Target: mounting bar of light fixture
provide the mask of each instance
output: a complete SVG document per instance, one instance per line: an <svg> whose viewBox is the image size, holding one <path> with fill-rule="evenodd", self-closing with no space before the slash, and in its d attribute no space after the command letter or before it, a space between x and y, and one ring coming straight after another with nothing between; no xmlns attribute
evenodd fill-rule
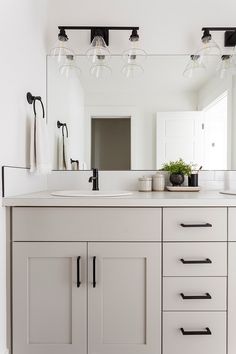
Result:
<svg viewBox="0 0 236 354"><path fill-rule="evenodd" d="M61 34L67 38L66 34L65 33L66 30L90 30L91 32L91 43L95 36L99 35L103 37L107 45L109 45L109 31L112 30L121 30L132 31L132 35L133 33L137 36L137 32L139 29L139 27L133 26L126 26L122 27L118 26L58 26L58 30L59 29Z"/></svg>
<svg viewBox="0 0 236 354"><path fill-rule="evenodd" d="M227 47L234 47L236 44L236 27L203 27L202 30L204 33L208 33L209 36L211 31L212 32L218 31L225 32L224 39L224 46Z"/></svg>

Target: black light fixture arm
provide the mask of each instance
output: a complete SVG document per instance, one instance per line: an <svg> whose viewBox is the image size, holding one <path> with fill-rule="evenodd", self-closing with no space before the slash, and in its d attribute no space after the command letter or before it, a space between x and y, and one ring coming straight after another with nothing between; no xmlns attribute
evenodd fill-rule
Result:
<svg viewBox="0 0 236 354"><path fill-rule="evenodd" d="M58 26L58 29L61 30L90 30L94 29L103 28L109 30L139 30L139 27L131 26L126 27L108 26Z"/></svg>
<svg viewBox="0 0 236 354"><path fill-rule="evenodd" d="M102 36L107 45L109 45L109 31L112 30L116 30L120 31L123 30L128 31L132 31L132 35L135 32L138 39L138 35L137 32L140 28L136 26L123 26L125 27L117 26L58 26L59 31L60 31L58 36L59 40L66 41L68 40L66 33L67 30L90 30L91 32L91 43L95 36Z"/></svg>
<svg viewBox="0 0 236 354"><path fill-rule="evenodd" d="M202 30L204 34L203 33L203 37L208 34L210 35L210 32L225 32L224 41L224 46L227 47L232 47L236 45L236 27L203 27Z"/></svg>

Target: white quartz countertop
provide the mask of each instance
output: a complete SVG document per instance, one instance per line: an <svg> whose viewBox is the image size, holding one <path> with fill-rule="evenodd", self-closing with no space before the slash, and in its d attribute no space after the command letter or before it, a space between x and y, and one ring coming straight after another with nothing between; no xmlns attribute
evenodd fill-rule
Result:
<svg viewBox="0 0 236 354"><path fill-rule="evenodd" d="M204 207L209 206L226 206L236 207L236 195L227 195L221 194L217 191L184 192L139 192L135 191L132 195L119 197L62 197L52 196L50 191L43 191L35 193L16 196L3 198L3 206L41 207L96 207L159 207L200 206Z"/></svg>

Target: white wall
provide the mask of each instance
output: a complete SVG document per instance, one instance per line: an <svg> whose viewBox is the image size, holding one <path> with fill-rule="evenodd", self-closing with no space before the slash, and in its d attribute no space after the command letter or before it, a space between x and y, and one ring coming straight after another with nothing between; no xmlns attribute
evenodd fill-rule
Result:
<svg viewBox="0 0 236 354"><path fill-rule="evenodd" d="M200 89L198 93L198 110L204 110L208 106L215 100L225 92L227 92L227 157L227 169L235 169L236 163L236 142L235 144L236 128L235 119L234 117L236 109L235 104L235 94L236 90L235 77L230 75L222 79L217 76L213 77L209 82Z"/></svg>
<svg viewBox="0 0 236 354"><path fill-rule="evenodd" d="M46 94L45 89L46 85L45 74L45 52L47 12L47 0L1 0L0 20L1 26L1 52L0 61L1 93L0 140L0 165L20 165L24 166L28 163L29 155L28 121L30 117L32 107L26 102L26 92L30 90L33 94L42 95L44 101ZM0 354L5 353L5 242L4 219L4 210L0 207Z"/></svg>
<svg viewBox="0 0 236 354"><path fill-rule="evenodd" d="M235 26L235 0L229 0L222 1L210 0L199 1L191 0L167 1L147 0L100 0L99 2L86 0L49 0L50 21L49 34L51 44L57 36L57 25L111 25L124 26L135 25L140 26L140 34L143 45L149 53L192 53L198 45L201 35L201 28L204 26ZM75 49L80 49L80 55L87 48L89 41L89 31L77 33L70 33ZM118 51L126 45L128 45L128 34L113 31L111 34L111 52ZM214 37L222 42L223 38L222 34L214 34Z"/></svg>

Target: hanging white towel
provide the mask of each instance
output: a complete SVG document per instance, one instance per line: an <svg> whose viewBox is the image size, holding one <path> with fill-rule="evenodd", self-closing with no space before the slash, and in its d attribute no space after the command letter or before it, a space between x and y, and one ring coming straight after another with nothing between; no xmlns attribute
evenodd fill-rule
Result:
<svg viewBox="0 0 236 354"><path fill-rule="evenodd" d="M31 121L31 126L30 149L30 172L40 174L47 174L51 172L52 168L52 164L49 143L49 139L47 126L46 119L41 117L35 117Z"/></svg>
<svg viewBox="0 0 236 354"><path fill-rule="evenodd" d="M63 135L60 135L58 138L58 169L61 170L69 170L71 169L70 156L70 152L69 139L65 133L63 137Z"/></svg>
<svg viewBox="0 0 236 354"><path fill-rule="evenodd" d="M82 170L87 170L87 166L86 162L82 162L84 161L80 162L79 163L79 169Z"/></svg>

